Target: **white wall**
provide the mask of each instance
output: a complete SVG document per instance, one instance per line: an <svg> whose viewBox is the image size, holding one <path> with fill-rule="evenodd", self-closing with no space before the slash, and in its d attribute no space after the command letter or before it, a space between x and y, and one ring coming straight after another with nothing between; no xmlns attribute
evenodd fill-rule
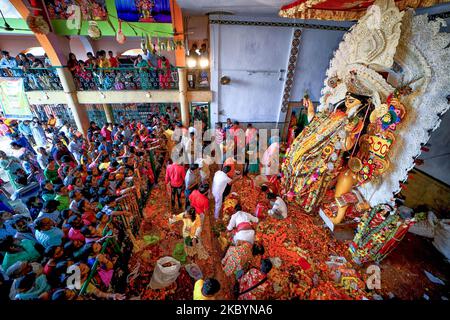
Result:
<svg viewBox="0 0 450 320"><path fill-rule="evenodd" d="M0 49L5 50L9 52L11 56L15 56L21 52L31 47L39 47L40 45L36 39L34 35L21 35L13 34L15 35L4 34L0 34Z"/></svg>
<svg viewBox="0 0 450 320"><path fill-rule="evenodd" d="M286 63L288 56L292 32L290 28L275 27L237 26L211 25L211 40L214 44L211 49L212 63L212 83L214 94L214 104L212 108L212 118L223 122L229 117L244 122L250 121L257 122L273 122L277 120L277 111L280 105L283 82L279 80L280 76L279 69L286 69ZM217 83L223 75L231 78L231 83L227 85L221 85Z"/></svg>
<svg viewBox="0 0 450 320"><path fill-rule="evenodd" d="M283 122L285 114L278 117L286 72L280 73L280 70L286 70L290 51L293 31L298 28L278 26L226 25L210 23L211 49L211 88L213 92L212 115L212 122L219 121L224 122L228 117L243 122L263 122L275 128L277 120ZM302 97L306 89L314 101L319 100L326 69L345 32L343 31L320 30L301 28L302 32L293 89L291 93L291 101L299 101ZM252 21L256 18L240 17L222 17L222 19L246 21ZM219 82L221 77L225 75L231 77L231 84L222 86ZM321 22L319 23L344 26L349 27L351 23ZM282 22L294 22L291 20L282 20ZM279 18L272 21L281 22ZM211 20L218 19L212 16Z"/></svg>
<svg viewBox="0 0 450 320"><path fill-rule="evenodd" d="M345 32L343 31L329 31L310 29L303 29L301 39L294 84L291 94L291 101L300 101L303 97L306 90L313 101L319 101L320 97L320 92L323 86L326 70L328 69L330 60L333 58L334 52L338 47Z"/></svg>

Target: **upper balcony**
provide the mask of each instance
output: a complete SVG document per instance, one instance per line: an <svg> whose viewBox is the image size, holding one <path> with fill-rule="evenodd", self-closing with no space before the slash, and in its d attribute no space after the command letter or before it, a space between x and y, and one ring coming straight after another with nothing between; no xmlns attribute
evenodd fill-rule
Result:
<svg viewBox="0 0 450 320"><path fill-rule="evenodd" d="M132 66L124 66L117 68L87 68L73 73L74 79L78 90L82 91L87 90L99 90L103 91L118 90L178 90L179 81L177 68L173 67L169 69L141 68L136 68Z"/></svg>
<svg viewBox="0 0 450 320"><path fill-rule="evenodd" d="M179 75L177 66L169 69L137 68L132 65L122 65L118 68L88 68L78 69L72 73L78 97L79 103L97 103L102 101L106 103L161 102L178 102L179 96ZM50 104L65 103L63 88L58 73L58 67L49 67L45 68L0 68L0 77L6 77L23 78L24 88L30 104ZM189 70L186 74L188 85L188 96L191 101L209 102L212 98L209 89L209 70Z"/></svg>
<svg viewBox="0 0 450 320"><path fill-rule="evenodd" d="M61 82L55 67L39 68L23 68L18 67L14 68L0 68L0 77L4 78L6 77L23 78L24 88L25 92L38 90L41 91L48 91L63 90Z"/></svg>

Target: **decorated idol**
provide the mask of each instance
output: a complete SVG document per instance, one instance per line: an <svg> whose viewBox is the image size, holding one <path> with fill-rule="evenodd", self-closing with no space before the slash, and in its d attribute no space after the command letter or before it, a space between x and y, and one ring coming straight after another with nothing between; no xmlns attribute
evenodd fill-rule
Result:
<svg viewBox="0 0 450 320"><path fill-rule="evenodd" d="M282 166L284 193L293 195L296 202L307 212L317 212L322 209L334 224L339 224L350 210L360 211L360 215L384 203L393 206L396 193L401 192L401 186L408 176L408 171L414 167L414 159L420 155L422 145L428 141L430 134L439 124L439 118L449 107L446 97L450 83L450 64L436 62L450 59L450 35L439 31L443 21L430 21L426 15L414 16L413 10L400 12L393 0L378 0L344 37L330 64L318 111L307 126L293 142Z"/></svg>

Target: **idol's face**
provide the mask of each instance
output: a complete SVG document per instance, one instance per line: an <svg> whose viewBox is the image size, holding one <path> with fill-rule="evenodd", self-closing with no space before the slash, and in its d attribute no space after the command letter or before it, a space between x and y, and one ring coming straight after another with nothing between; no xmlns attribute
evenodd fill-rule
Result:
<svg viewBox="0 0 450 320"><path fill-rule="evenodd" d="M345 100L346 112L348 114L356 108L360 106L361 106L362 102L356 98L348 94L347 95Z"/></svg>

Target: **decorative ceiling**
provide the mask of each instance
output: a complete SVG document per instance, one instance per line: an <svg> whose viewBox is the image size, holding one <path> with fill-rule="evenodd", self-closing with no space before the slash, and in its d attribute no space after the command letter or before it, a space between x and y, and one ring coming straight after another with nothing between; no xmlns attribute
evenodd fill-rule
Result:
<svg viewBox="0 0 450 320"><path fill-rule="evenodd" d="M52 0L29 0L30 7L39 7L44 3L45 10L41 10L34 13L36 15L43 15L48 18L55 33L59 35L88 35L88 31L91 21L95 21L103 36L115 36L120 29L125 36L136 36L149 35L161 37L172 37L174 33L172 23L170 0ZM23 19L11 3L6 0L0 0L0 8L5 16L5 21L15 30L5 31L5 23L0 20L0 33L13 34L32 34L28 27L27 21Z"/></svg>
<svg viewBox="0 0 450 320"><path fill-rule="evenodd" d="M375 1L359 0L355 1L347 0L297 0L287 5L283 6L279 12L279 16L287 18L306 19L337 20L357 20L365 14L367 8L372 5ZM395 0L397 6L402 10L409 8L414 8L429 7L443 3L450 2L450 0Z"/></svg>

